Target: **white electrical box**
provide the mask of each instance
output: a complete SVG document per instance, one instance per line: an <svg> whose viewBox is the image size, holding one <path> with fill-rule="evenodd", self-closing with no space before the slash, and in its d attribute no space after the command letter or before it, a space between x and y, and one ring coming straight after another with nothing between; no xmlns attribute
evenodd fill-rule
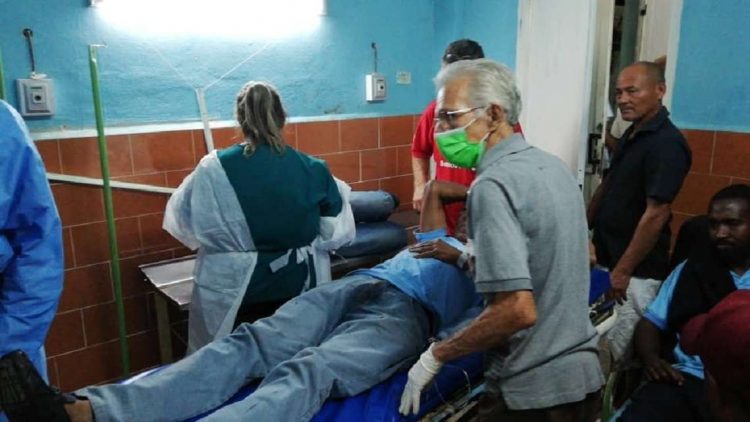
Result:
<svg viewBox="0 0 750 422"><path fill-rule="evenodd" d="M53 90L53 81L50 79L43 78L39 79L17 79L17 89L19 100L19 112L23 117L44 116L50 116L54 114L55 108Z"/></svg>
<svg viewBox="0 0 750 422"><path fill-rule="evenodd" d="M386 80L383 74L376 73L366 74L366 100L369 102L379 101L383 101L387 98L387 93Z"/></svg>

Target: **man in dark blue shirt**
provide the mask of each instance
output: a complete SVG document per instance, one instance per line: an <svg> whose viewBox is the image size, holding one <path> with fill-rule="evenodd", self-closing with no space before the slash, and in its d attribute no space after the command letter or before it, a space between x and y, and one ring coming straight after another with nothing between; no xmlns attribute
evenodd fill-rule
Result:
<svg viewBox="0 0 750 422"><path fill-rule="evenodd" d="M589 227L594 230L593 243L598 264L609 269L613 295L618 301L618 322L607 335L615 360L619 361L624 357L636 323L669 271L668 255L670 238L671 203L678 193L691 164L691 153L683 136L670 120L668 110L661 104L666 88L663 71L656 63L638 62L624 69L617 80L616 97L623 118L632 123L617 145L608 175L596 192L589 207Z"/></svg>

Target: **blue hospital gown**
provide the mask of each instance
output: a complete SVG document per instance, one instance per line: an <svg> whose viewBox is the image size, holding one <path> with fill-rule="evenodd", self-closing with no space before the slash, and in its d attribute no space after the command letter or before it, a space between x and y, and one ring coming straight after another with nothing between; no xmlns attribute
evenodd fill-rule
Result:
<svg viewBox="0 0 750 422"><path fill-rule="evenodd" d="M46 377L46 366L43 347L49 328L54 317L62 289L64 264L63 260L61 224L46 176L44 166L25 125L18 113L6 103L0 100L0 196L0 356L18 349L25 351L41 374Z"/></svg>

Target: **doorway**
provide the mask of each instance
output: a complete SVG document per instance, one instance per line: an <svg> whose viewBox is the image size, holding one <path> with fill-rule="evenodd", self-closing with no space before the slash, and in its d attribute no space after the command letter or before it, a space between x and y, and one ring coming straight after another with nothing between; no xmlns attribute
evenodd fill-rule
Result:
<svg viewBox="0 0 750 422"><path fill-rule="evenodd" d="M605 162L603 134L614 115L614 81L621 68L637 60L653 60L661 50L668 56L666 69L667 93L664 103L669 107L678 45L682 0L519 0L519 18L517 48L517 77L523 100L522 125L529 143L556 155L566 162L575 175L587 201L601 182Z"/></svg>

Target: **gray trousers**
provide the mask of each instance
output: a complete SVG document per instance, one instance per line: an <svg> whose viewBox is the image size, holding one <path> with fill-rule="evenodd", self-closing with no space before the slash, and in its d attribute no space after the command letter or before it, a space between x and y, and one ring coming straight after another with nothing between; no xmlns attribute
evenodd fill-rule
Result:
<svg viewBox="0 0 750 422"><path fill-rule="evenodd" d="M364 276L352 276L314 289L283 305L274 315L251 324L242 324L230 335L209 344L182 360L156 373L126 385L118 384L85 388L75 393L90 400L97 421L180 421L213 409L225 402L243 386L253 379L264 378L257 390L244 399L213 412L205 420L307 421L311 419L329 396L336 397L355 395L386 379L399 369L412 362L424 349L429 333L429 320L423 306L387 282Z"/></svg>

